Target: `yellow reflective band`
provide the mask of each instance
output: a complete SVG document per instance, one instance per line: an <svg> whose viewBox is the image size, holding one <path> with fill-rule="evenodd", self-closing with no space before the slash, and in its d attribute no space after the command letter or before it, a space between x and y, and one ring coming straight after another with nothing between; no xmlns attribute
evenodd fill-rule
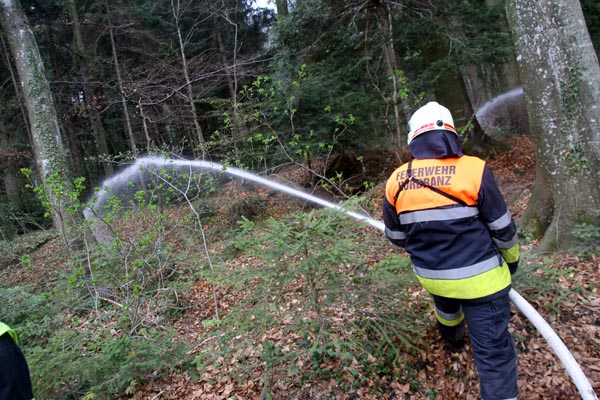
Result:
<svg viewBox="0 0 600 400"><path fill-rule="evenodd" d="M5 335L7 332L18 346L18 339L15 331L10 328L9 326L4 323L0 321L0 336Z"/></svg>
<svg viewBox="0 0 600 400"><path fill-rule="evenodd" d="M474 299L490 295L508 287L511 283L511 279L510 272L506 263L479 275L463 279L451 280L430 279L417 276L417 278L421 284L428 292L432 294L450 298L469 299Z"/></svg>
<svg viewBox="0 0 600 400"><path fill-rule="evenodd" d="M437 320L443 325L451 327L459 325L464 319L464 315L462 315L459 319L455 320L447 320L443 318L442 318L436 313L435 315Z"/></svg>
<svg viewBox="0 0 600 400"><path fill-rule="evenodd" d="M500 249L500 251L505 261L511 263L518 261L520 257L520 252L519 245L517 244L508 249Z"/></svg>

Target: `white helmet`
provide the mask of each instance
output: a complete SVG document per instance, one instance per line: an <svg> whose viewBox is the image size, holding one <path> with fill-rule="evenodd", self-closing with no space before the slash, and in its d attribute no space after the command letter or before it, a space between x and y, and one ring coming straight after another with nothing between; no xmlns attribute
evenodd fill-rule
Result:
<svg viewBox="0 0 600 400"><path fill-rule="evenodd" d="M408 124L408 128L409 132L408 137L408 145L417 136L425 132L438 129L450 131L457 134L451 113L447 108L435 102L430 102L413 113Z"/></svg>

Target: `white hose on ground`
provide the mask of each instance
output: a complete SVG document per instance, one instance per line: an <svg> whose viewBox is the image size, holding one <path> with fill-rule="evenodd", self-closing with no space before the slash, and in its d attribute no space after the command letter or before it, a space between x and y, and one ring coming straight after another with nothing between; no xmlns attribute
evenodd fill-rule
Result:
<svg viewBox="0 0 600 400"><path fill-rule="evenodd" d="M515 290L511 289L509 296L514 305L523 313L544 337L552 349L559 358L565 367L579 391L583 400L597 400L597 397L589 381L581 369L574 357L556 333L537 311Z"/></svg>
<svg viewBox="0 0 600 400"><path fill-rule="evenodd" d="M542 335L555 353L559 357L580 393L583 400L598 400L598 399L589 381L570 351L556 333L537 311L513 288L509 291L509 296L514 305L524 314ZM385 232L385 225L380 221L363 218L374 227Z"/></svg>

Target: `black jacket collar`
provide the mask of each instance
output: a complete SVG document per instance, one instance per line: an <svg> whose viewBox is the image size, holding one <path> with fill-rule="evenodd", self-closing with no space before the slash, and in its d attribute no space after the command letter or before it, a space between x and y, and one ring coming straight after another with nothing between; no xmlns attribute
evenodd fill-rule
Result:
<svg viewBox="0 0 600 400"><path fill-rule="evenodd" d="M410 143L410 148L412 157L418 159L432 159L459 157L463 156L462 147L455 133L444 130L435 130L421 134Z"/></svg>

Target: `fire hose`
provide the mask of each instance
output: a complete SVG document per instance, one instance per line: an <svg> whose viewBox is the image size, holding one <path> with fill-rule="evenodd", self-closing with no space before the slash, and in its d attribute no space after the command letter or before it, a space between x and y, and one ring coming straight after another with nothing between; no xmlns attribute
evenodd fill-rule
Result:
<svg viewBox="0 0 600 400"><path fill-rule="evenodd" d="M564 343L552 328L536 310L533 306L529 303L513 288L509 293L510 299L519 311L524 314L540 333L563 364L580 393L583 400L598 400L591 384L583 372L581 368L569 350ZM383 232L386 228L382 222L369 219L360 218ZM354 217L359 218L361 214L355 214Z"/></svg>
<svg viewBox="0 0 600 400"><path fill-rule="evenodd" d="M524 314L537 329L548 343L552 349L562 362L584 400L597 400L597 397L589 381L573 356L564 343L550 326L536 310L515 290L511 289L509 296L514 305Z"/></svg>
<svg viewBox="0 0 600 400"><path fill-rule="evenodd" d="M332 203L304 192L237 168L225 167L221 164L200 160L191 161L187 160L167 159L160 157L145 157L138 160L128 168L116 176L103 183L102 187L112 186L112 180L119 179L122 174L126 175L139 171L141 166L180 166L205 168L216 171L220 171L264 185L294 196L305 199L314 203L343 212L356 219L367 223L384 233L385 229L383 222L373 219L362 214L347 210L337 204ZM589 381L571 353L556 333L537 311L513 288L509 291L509 296L514 305L524 314L541 334L566 368L581 395L583 400L594 400L598 399ZM108 194L104 188L97 196L95 203L95 209Z"/></svg>

